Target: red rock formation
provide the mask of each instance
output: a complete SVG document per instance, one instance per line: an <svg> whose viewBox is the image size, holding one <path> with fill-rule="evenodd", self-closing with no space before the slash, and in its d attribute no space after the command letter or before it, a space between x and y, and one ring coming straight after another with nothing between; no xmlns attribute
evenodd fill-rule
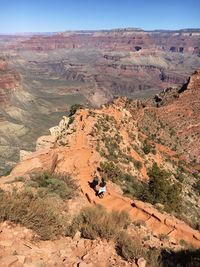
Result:
<svg viewBox="0 0 200 267"><path fill-rule="evenodd" d="M8 62L4 59L0 59L0 104L3 106L8 105L9 103L10 96L13 90L19 90L20 88L20 84L21 80L20 76L18 72L12 69L8 66Z"/></svg>
<svg viewBox="0 0 200 267"><path fill-rule="evenodd" d="M138 51L142 50L146 48L154 48L165 51L178 52L182 53L186 52L195 54L199 54L199 38L200 34L198 31L193 33L188 30L188 32L183 32L179 31L175 32L154 32L136 31L132 30L128 31L122 31L91 32L83 33L85 32L76 32L56 34L51 36L35 36L29 39L22 42L18 48L28 49L37 51L41 51L52 50L61 48L70 49L92 47L100 48L101 49L111 51L117 50L130 51Z"/></svg>
<svg viewBox="0 0 200 267"><path fill-rule="evenodd" d="M188 158L190 156L200 162L200 140L199 136L200 130L200 69L193 74L189 80L187 85L183 87L184 92L180 93L178 99L173 102L169 105L164 106L157 109L157 113L160 119L164 122L168 124L176 133L181 143L182 148L184 148L186 152L185 154Z"/></svg>

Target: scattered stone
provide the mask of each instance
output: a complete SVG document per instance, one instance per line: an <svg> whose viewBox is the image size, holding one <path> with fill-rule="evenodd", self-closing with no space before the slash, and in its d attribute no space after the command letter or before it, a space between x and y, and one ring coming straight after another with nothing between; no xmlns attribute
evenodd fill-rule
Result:
<svg viewBox="0 0 200 267"><path fill-rule="evenodd" d="M145 267L147 262L144 258L139 258L137 261L137 263L138 267Z"/></svg>
<svg viewBox="0 0 200 267"><path fill-rule="evenodd" d="M79 241L81 237L81 235L80 231L77 231L73 238L74 241Z"/></svg>

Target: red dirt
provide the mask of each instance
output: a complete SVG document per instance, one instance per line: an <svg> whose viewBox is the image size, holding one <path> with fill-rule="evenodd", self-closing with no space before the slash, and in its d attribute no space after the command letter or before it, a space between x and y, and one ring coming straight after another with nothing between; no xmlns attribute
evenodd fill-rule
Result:
<svg viewBox="0 0 200 267"><path fill-rule="evenodd" d="M99 164L100 160L98 153L96 152L89 139L88 133L90 132L92 126L87 118L88 112L87 110L80 110L75 119L75 122L77 126L76 130L70 138L68 147L60 147L46 151L45 150L33 153L32 156L22 162L12 171L11 175L2 179L1 184L17 176L33 171L35 166L35 161L39 165L36 169L41 168L41 170L48 169L48 168L57 172L69 172L79 181L81 190L91 204L96 204L98 203L104 206L109 210L115 209L116 210L127 210L132 220L132 221L143 220L148 228L157 236L162 233L168 235L171 242L178 244L181 239L183 239L189 243L196 247L200 247L200 233L187 225L183 222L169 215L161 213L154 208L149 204L134 200L134 201L110 189L109 182L107 192L103 199L98 198L90 187L88 183L93 178L94 172ZM113 114L118 119L116 110ZM87 119L87 127L83 127L86 123ZM80 120L80 116L82 116L82 120Z"/></svg>

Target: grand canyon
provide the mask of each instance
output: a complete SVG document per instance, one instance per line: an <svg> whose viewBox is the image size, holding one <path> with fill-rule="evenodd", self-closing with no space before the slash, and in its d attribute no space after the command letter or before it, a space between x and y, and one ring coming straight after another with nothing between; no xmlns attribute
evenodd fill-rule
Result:
<svg viewBox="0 0 200 267"><path fill-rule="evenodd" d="M141 29L133 29L129 28L106 31L94 31L64 32L48 34L0 35L0 48L1 52L0 63L0 132L1 140L0 144L1 158L1 175L13 167L19 159L19 150L33 150L36 139L46 132L48 128L58 122L61 116L67 113L71 104L79 103L90 106L98 106L110 100L115 96L127 96L131 98L145 98L153 95L168 87L175 87L183 85L191 74L200 66L200 31L196 29L173 31L145 31Z"/></svg>
<svg viewBox="0 0 200 267"><path fill-rule="evenodd" d="M168 30L147 31L137 28L126 28L113 30L91 31L72 31L48 33L9 35L0 35L0 209L0 266L27 267L31 266L90 267L124 266L137 267L170 267L174 266L193 267L200 267L200 208L200 29ZM92 181L95 175L106 180L106 192L101 199L92 186Z"/></svg>

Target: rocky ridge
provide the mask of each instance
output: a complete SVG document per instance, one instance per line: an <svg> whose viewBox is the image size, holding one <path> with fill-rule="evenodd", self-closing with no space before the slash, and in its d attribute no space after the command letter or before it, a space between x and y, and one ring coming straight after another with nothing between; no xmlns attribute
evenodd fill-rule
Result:
<svg viewBox="0 0 200 267"><path fill-rule="evenodd" d="M59 140L61 146L57 147L56 143L49 142L48 143L55 148L39 150L17 165L12 172L10 176L1 179L1 183L5 182L14 177L22 176L27 173L44 170L48 170L58 172L64 172L66 171L73 174L80 182L82 191L90 203L99 203L109 209L127 209L133 221L140 220L144 220L148 227L157 235L161 233L168 235L171 241L175 243L183 238L187 241L195 246L199 246L200 238L199 233L180 221L172 217L160 213L149 204L145 204L139 201L134 201L120 195L119 193L112 191L112 189L108 190L108 194L103 200L96 197L88 185L88 181L92 180L93 173L100 163L100 157L93 147L92 142L88 137L93 123L91 118L87 110L80 110L76 115L74 124L64 133L66 137L63 136L63 125L68 124L68 121L62 121L59 129L62 133L62 136L58 131L58 127L54 128L53 135L66 140L66 144ZM100 112L112 115L120 121L121 117L121 110L120 112L116 106L116 109L110 108L102 110ZM44 141L50 137L43 137ZM144 180L145 168L144 168L143 178Z"/></svg>
<svg viewBox="0 0 200 267"><path fill-rule="evenodd" d="M28 40L22 41L20 49L28 49L32 50L43 51L57 49L78 49L88 47L92 47L103 48L109 51L117 50L134 51L139 51L148 48L155 47L160 50L163 50L182 53L186 52L195 54L199 54L199 31L191 33L189 29L188 32L183 32L179 31L175 32L154 32L136 31L132 30L128 31L123 31L123 28L121 31L89 32L86 33L82 32L69 32L59 33L52 36L34 36Z"/></svg>
<svg viewBox="0 0 200 267"><path fill-rule="evenodd" d="M151 100L151 104L140 101L131 101L126 98L119 98L109 105L105 105L99 109L89 109L85 108L76 110L70 117L63 117L58 126L50 128L51 135L40 137L37 142L37 151L31 154L24 155L22 161L14 168L9 176L1 177L0 186L3 190L9 190L16 185L15 179L38 172L50 171L52 173L58 173L69 172L79 183L83 198L90 205L100 204L104 206L109 210L126 210L129 214L133 224L139 221L143 222L145 226L144 237L148 233L151 237L155 237L157 246L161 245L158 241L161 234L167 237L167 242L163 242L161 246L172 247L179 247L182 240L187 243L199 249L200 245L200 233L172 215L160 211L150 204L124 196L121 189L110 181L108 181L108 186L107 193L103 199L96 197L93 190L89 186L88 182L92 180L94 173L98 167L102 168L102 164L110 160L110 155L115 160L107 148L109 138L116 139L123 154L123 158L128 157L128 163L121 161L119 151L117 157L119 161L118 164L124 171L129 171L131 175L137 176L137 179L146 183L149 180L148 169L155 161L159 166L168 170L173 173L175 172L178 159L187 154L180 155L178 151L173 151L169 147L154 140L149 140L154 148L155 152L151 152L147 155L141 152L145 140L148 136L146 132L141 131L141 123L145 117L145 114L153 109L159 112L169 106L165 103L159 107L154 107L155 103ZM178 99L172 100L169 98L170 107L176 106L183 105L184 99L190 98L190 94L199 93L199 72L197 71L191 78L186 87ZM27 266L33 259L37 262L38 258L34 255L35 251L34 249L30 261L28 256L22 257L18 259L17 255L13 255L9 260L11 265L17 264L22 260L21 266ZM54 243L39 243L39 253L46 255L44 251L46 246L49 246L48 251L54 251L54 255L60 255L60 250L55 250ZM10 227L4 223L2 230L0 239L3 240L3 233L11 234L15 226ZM81 260L77 263L74 258L72 263L69 258L60 266L71 266L66 264L77 264L74 266L81 266ZM55 241L57 247L61 247L61 242L68 242L73 246L71 239L64 239L64 241ZM198 197L193 196L189 199L198 207ZM8 245L4 244L4 253L9 256L11 252L8 248ZM112 261L115 267L118 264L125 264L118 258ZM53 266L52 258L44 258L43 261ZM87 245L81 245L81 249L85 249L93 244L86 240ZM187 165L187 161L184 161L188 169L188 177L192 180L191 170ZM97 250L101 250L101 244L97 244ZM21 255L27 255L27 251L21 251ZM183 193L188 194L188 188L185 188ZM108 253L108 260L107 265L110 260L111 254ZM102 245L103 250L107 245L106 243ZM194 192L189 189L190 193L194 194ZM91 264L91 259L86 264ZM194 116L194 120L199 118ZM19 240L23 239L20 235ZM25 239L27 231L25 230ZM35 244L31 243L30 247ZM105 266L103 262L101 266ZM65 248L63 253L66 253Z"/></svg>
<svg viewBox="0 0 200 267"><path fill-rule="evenodd" d="M20 163L16 166L8 177L1 178L1 186L10 179L24 175L28 173L47 170L53 172L68 172L78 179L83 193L91 204L95 204L99 203L109 209L126 209L129 213L133 221L140 220L144 220L148 228L152 230L156 236L162 233L167 234L172 243L178 243L182 238L195 246L199 246L200 238L198 231L192 229L184 223L168 215L158 212L155 208L148 204L143 203L139 201L130 199L113 190L111 185L105 198L101 200L94 195L93 191L89 188L88 183L92 178L94 172L100 164L102 157L96 149L98 135L94 135L92 131L95 125L95 121L102 116L107 116L115 120L119 128L118 129L122 137L124 145L131 142L127 129L123 125L125 120L130 120L132 116L130 112L123 107L125 101L118 100L113 105L107 106L99 110L92 110L82 109L76 112L72 120L66 116L59 124L60 125L50 129L52 135L40 138L37 145L38 151L28 156ZM132 171L137 174L140 180L148 180L147 169L147 165L138 153L135 148L131 148L130 152L130 156L141 163L141 170L139 171L132 167ZM158 144L156 147L156 155L152 158L159 165L165 164L165 160L162 152L166 153L168 156L175 157L175 153L168 148ZM196 84L192 77L191 81Z"/></svg>

